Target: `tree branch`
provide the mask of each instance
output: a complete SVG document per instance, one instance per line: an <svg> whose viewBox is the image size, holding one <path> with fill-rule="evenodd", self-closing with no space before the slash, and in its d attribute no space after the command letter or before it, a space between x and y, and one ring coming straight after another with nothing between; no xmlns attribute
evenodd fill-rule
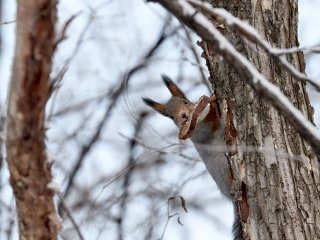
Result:
<svg viewBox="0 0 320 240"><path fill-rule="evenodd" d="M287 50L285 49L280 49L272 47L267 41L262 38L259 34L252 26L247 23L240 20L224 9L220 8L213 9L211 6L195 0L187 0L193 5L202 10L209 15L214 18L222 18L227 25L234 27L234 29L247 39L253 43L258 45L282 64L285 69L293 77L300 81L307 82L311 84L317 91L320 91L320 86L316 80L309 78L304 74L299 71L290 63L287 60L284 56L280 56ZM315 51L318 49L314 49Z"/></svg>

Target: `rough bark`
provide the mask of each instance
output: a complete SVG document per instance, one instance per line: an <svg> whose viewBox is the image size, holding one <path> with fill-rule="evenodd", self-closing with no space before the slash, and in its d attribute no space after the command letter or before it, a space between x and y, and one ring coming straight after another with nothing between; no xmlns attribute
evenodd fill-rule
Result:
<svg viewBox="0 0 320 240"><path fill-rule="evenodd" d="M10 173L10 182L12 186L15 198L19 225L19 233L20 239L28 240L35 239L57 239L60 224L53 200L54 193L49 184L52 178L49 165L46 160L46 154L44 138L45 134L44 116L48 90L48 81L51 68L52 58L54 46L54 25L56 18L56 1L52 0L32 0L24 1L18 1L17 18L17 36L12 78L10 88L8 109L7 116L7 132L6 143L8 164Z"/></svg>
<svg viewBox="0 0 320 240"><path fill-rule="evenodd" d="M268 103L262 100L257 93L243 81L230 65L220 59L214 51L206 51L207 62L211 73L211 81L219 98L227 97L231 99L238 133L238 145L243 147L244 151L240 151L238 155L233 157L231 163L238 192L234 192L240 201L240 212L245 233L246 239L320 239L320 223L319 172L315 155L290 124ZM275 47L287 48L299 45L297 35L297 0L283 1L234 1L229 1L208 1L215 7L223 7L239 18L248 22L258 30L262 37L266 39ZM223 32L239 51L254 63L258 70L282 90L295 106L312 122L313 112L306 90L305 84L295 80L273 59L260 49L255 53L232 29L226 28ZM304 72L304 61L302 53L288 56L288 60Z"/></svg>

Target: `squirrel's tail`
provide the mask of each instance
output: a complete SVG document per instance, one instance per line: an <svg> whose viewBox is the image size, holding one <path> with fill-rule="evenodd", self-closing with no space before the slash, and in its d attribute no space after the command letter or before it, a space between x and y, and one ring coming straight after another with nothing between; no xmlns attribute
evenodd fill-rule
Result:
<svg viewBox="0 0 320 240"><path fill-rule="evenodd" d="M234 240L243 240L243 230L239 214L238 215L237 204L238 203L234 203L234 222L232 227L232 231L234 238Z"/></svg>

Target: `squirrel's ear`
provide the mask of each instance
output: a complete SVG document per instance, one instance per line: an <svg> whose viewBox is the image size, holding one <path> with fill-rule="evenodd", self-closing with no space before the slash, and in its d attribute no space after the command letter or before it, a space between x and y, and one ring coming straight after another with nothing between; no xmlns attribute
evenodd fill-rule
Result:
<svg viewBox="0 0 320 240"><path fill-rule="evenodd" d="M142 98L146 105L150 106L152 108L161 114L167 117L168 117L168 114L166 112L166 106L163 104L158 103L148 98Z"/></svg>
<svg viewBox="0 0 320 240"><path fill-rule="evenodd" d="M189 101L186 97L182 90L167 76L166 75L162 75L162 78L166 86L169 90L172 95L172 96L176 97L180 97Z"/></svg>

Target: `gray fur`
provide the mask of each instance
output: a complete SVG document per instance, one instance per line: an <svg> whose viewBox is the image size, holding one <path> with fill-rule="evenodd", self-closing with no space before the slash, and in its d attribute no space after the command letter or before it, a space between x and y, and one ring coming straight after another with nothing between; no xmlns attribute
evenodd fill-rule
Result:
<svg viewBox="0 0 320 240"><path fill-rule="evenodd" d="M224 137L224 133L222 128L219 129L211 135L208 135L208 132L212 131L212 130L203 128L203 126L197 126L191 138L208 171L213 178L222 194L231 200L230 191L231 190L229 184L227 183L227 179L229 168L228 160L226 157L227 150L225 146ZM200 128L203 132L200 132Z"/></svg>
<svg viewBox="0 0 320 240"><path fill-rule="evenodd" d="M227 150L225 146L224 135L223 127L214 132L210 129L201 122L199 122L196 127L192 136L191 135L191 139L193 143L204 163L208 171L216 183L219 189L224 196L228 199L233 202L234 208L234 216L235 214L234 222L232 228L232 232L235 240L243 240L243 233L242 226L239 215L237 209L237 204L234 200L230 194L231 189L228 183L227 179L229 168L228 160L226 157ZM213 134L207 134L211 132Z"/></svg>

